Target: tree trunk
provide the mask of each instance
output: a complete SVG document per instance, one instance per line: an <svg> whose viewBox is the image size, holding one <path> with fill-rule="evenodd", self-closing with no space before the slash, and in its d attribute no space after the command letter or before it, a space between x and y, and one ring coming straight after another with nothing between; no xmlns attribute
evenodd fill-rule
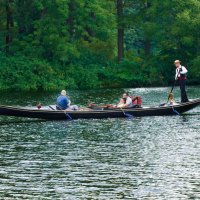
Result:
<svg viewBox="0 0 200 200"><path fill-rule="evenodd" d="M67 20L66 22L68 26L68 31L70 35L70 39L73 40L74 38L74 33L75 35L74 28L74 23L75 17L74 19L75 4L74 0L70 0L68 4L69 15Z"/></svg>
<svg viewBox="0 0 200 200"><path fill-rule="evenodd" d="M6 3L6 37L5 41L6 43L5 50L7 54L9 51L9 46L10 38L9 34L10 30L10 22L9 17L10 19L9 14L9 0L7 0Z"/></svg>
<svg viewBox="0 0 200 200"><path fill-rule="evenodd" d="M117 0L117 10L118 26L118 38L117 36L118 40L118 62L122 61L124 57L124 29L122 24L123 14L123 0Z"/></svg>
<svg viewBox="0 0 200 200"><path fill-rule="evenodd" d="M144 37L144 55L146 56L150 56L151 52L151 40L147 38ZM146 1L145 4L145 8L147 11L150 7L150 3ZM147 18L145 18L145 22L148 22L150 20Z"/></svg>
<svg viewBox="0 0 200 200"><path fill-rule="evenodd" d="M144 42L144 52L145 56L149 56L151 53L151 44L150 40L146 39Z"/></svg>
<svg viewBox="0 0 200 200"><path fill-rule="evenodd" d="M12 41L12 35L11 30L14 26L14 24L12 15L11 4L10 6L11 2L10 0L6 0L6 35L5 42L6 44L5 49L6 53L9 53L9 46Z"/></svg>

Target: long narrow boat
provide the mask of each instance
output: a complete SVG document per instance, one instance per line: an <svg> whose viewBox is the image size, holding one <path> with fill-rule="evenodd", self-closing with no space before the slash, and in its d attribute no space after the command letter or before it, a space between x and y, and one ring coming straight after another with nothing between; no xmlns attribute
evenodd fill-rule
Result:
<svg viewBox="0 0 200 200"><path fill-rule="evenodd" d="M121 118L125 117L125 113L130 114L136 117L149 116L158 116L175 115L178 113L182 114L200 105L200 99L196 99L194 100L190 100L192 101L186 103L182 103L172 106L156 106L148 107L136 108L122 109L114 109L108 110L104 109L100 110L76 111L68 111L66 112L58 110L54 110L52 106L48 106L40 109L34 108L19 107L5 106L0 106L0 115L9 116L23 117L32 118L36 118L54 120L62 120L67 118L78 119L89 119L93 118L94 119L99 118L97 119L106 118Z"/></svg>

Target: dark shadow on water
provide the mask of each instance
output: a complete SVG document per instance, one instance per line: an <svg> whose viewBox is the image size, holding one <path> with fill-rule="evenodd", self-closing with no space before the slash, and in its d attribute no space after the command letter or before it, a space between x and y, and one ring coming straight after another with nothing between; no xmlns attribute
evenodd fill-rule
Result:
<svg viewBox="0 0 200 200"><path fill-rule="evenodd" d="M2 121L0 122L0 126L10 124L21 124L28 123L32 123L45 122L50 120L34 119L36 120L18 120L14 121L12 120L6 121Z"/></svg>
<svg viewBox="0 0 200 200"><path fill-rule="evenodd" d="M5 117L5 120L0 121L0 126L10 124L21 124L28 123L32 123L49 122L47 121L52 122L65 122L63 123L68 122L75 122L81 119L75 120L54 120L38 119L27 119L19 118L11 117L14 119L9 119L9 117ZM185 113L180 115L179 117L181 117L184 123L185 122L186 122L190 119L187 117L192 116L199 116L200 114L200 113L196 112L197 113ZM123 120L133 121L137 119L141 119L146 117L134 117L130 119L131 118L125 117L127 118L119 118ZM88 122L92 120L94 119L84 119L87 120ZM101 119L104 120L109 120L109 118L107 119ZM165 117L171 117L169 116L162 116Z"/></svg>
<svg viewBox="0 0 200 200"><path fill-rule="evenodd" d="M194 112L196 113L185 113L181 116L193 116L198 115L196 116L200 115L200 113L198 112Z"/></svg>
<svg viewBox="0 0 200 200"><path fill-rule="evenodd" d="M189 115L182 115L180 116L183 123L184 122L188 122L189 120L188 116L189 118Z"/></svg>

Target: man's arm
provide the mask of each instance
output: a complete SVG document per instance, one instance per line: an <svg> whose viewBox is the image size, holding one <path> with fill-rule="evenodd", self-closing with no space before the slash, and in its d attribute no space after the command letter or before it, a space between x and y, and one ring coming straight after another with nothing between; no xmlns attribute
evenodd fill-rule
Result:
<svg viewBox="0 0 200 200"><path fill-rule="evenodd" d="M180 74L186 74L188 71L183 65L180 70Z"/></svg>
<svg viewBox="0 0 200 200"><path fill-rule="evenodd" d="M132 104L132 99L130 98L128 98L124 107L130 107L128 106Z"/></svg>
<svg viewBox="0 0 200 200"><path fill-rule="evenodd" d="M179 71L180 70L176 70L175 79L176 81L178 79Z"/></svg>
<svg viewBox="0 0 200 200"><path fill-rule="evenodd" d="M133 103L136 99L138 102L138 97L136 97L132 99L132 101Z"/></svg>
<svg viewBox="0 0 200 200"><path fill-rule="evenodd" d="M65 104L68 106L70 106L70 101L66 96L65 100Z"/></svg>

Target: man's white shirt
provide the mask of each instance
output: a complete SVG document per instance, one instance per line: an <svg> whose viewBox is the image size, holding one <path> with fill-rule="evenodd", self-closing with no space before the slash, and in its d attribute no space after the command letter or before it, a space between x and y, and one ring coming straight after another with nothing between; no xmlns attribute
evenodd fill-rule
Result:
<svg viewBox="0 0 200 200"><path fill-rule="evenodd" d="M130 107L132 106L132 99L129 97L127 97L126 102L126 106L127 104L129 108Z"/></svg>
<svg viewBox="0 0 200 200"><path fill-rule="evenodd" d="M179 78L181 75L181 74L185 74L189 71L183 66L181 66L177 68L176 71L175 79ZM182 71L179 70L182 69ZM180 72L179 73L179 71L180 71Z"/></svg>

